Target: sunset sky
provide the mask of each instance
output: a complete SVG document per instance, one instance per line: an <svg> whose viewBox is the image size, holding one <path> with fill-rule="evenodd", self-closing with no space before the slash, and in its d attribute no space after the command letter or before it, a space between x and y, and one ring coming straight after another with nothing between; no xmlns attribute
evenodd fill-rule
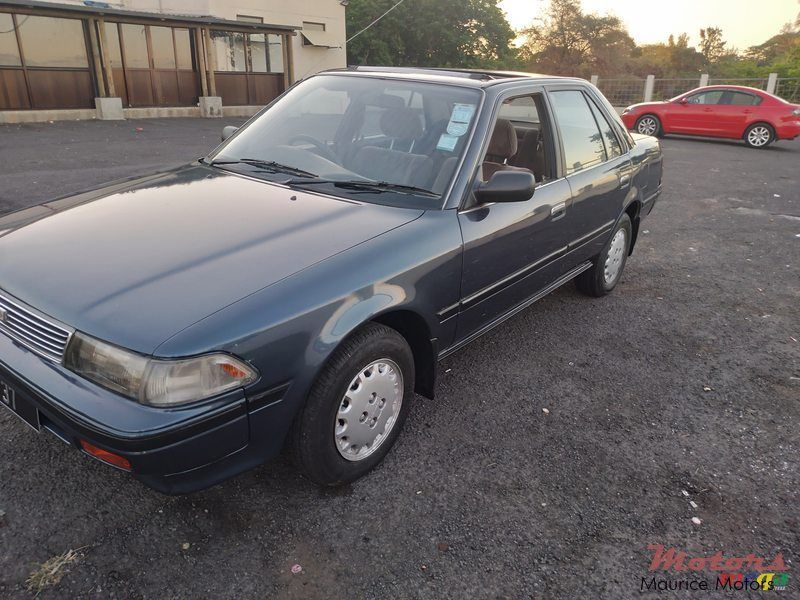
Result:
<svg viewBox="0 0 800 600"><path fill-rule="evenodd" d="M800 11L800 5L797 0L581 0L586 12L613 13L624 21L633 39L639 44L665 42L670 33L678 34L685 32L689 34L691 45L699 42L699 29L713 25L722 29L725 40L740 50L761 43L777 33L785 23L794 21ZM524 27L531 23L548 4L547 0L502 0L499 4L506 11L510 24L516 29Z"/></svg>

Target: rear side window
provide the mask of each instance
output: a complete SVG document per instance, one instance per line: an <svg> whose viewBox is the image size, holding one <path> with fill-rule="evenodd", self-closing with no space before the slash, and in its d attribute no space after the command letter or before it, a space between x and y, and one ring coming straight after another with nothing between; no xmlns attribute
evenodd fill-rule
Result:
<svg viewBox="0 0 800 600"><path fill-rule="evenodd" d="M617 157L622 155L622 147L611 125L607 119L591 99L589 102L590 107L603 136L606 151L609 159Z"/></svg>
<svg viewBox="0 0 800 600"><path fill-rule="evenodd" d="M606 160L606 153L603 138L590 108L582 92L569 90L550 92L550 97L553 108L554 116L561 134L564 150L567 175L600 164Z"/></svg>
<svg viewBox="0 0 800 600"><path fill-rule="evenodd" d="M743 92L731 91L725 93L725 96L723 97L722 104L745 106L749 106L758 105L762 99L755 95Z"/></svg>

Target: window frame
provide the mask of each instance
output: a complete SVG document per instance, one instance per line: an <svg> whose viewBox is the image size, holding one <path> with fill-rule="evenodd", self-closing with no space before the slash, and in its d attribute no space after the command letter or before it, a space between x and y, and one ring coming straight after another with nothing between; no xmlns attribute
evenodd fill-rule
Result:
<svg viewBox="0 0 800 600"><path fill-rule="evenodd" d="M703 90L687 95L683 97L687 102L689 104L700 106L721 106L722 104L718 102L711 104L695 102L691 102L691 98L711 93L717 92L721 93L719 99L721 102L723 95L728 91L724 89L714 88L716 89Z"/></svg>
<svg viewBox="0 0 800 600"><path fill-rule="evenodd" d="M567 177L600 167L612 160L626 159L633 146L633 142L621 130L617 120L612 117L604 105L587 86L575 84L562 84L556 83L545 85L545 89L547 93L548 109L552 121L551 126L555 128L559 151L559 175L556 179ZM621 143L622 153L619 157L607 160L595 165L567 174L566 159L561 131L554 118L554 114L550 100L550 94L559 91L577 91L583 94L587 102L593 101L608 122L612 125L612 129L616 132L617 138Z"/></svg>
<svg viewBox="0 0 800 600"><path fill-rule="evenodd" d="M750 104L734 104L730 102L722 102L716 105L718 106L737 106L744 107L753 106L751 107L759 106L763 101L763 97L753 93L741 90L733 89L724 89L720 100L728 99L729 95L738 94L748 96L755 101Z"/></svg>
<svg viewBox="0 0 800 600"><path fill-rule="evenodd" d="M542 111L539 115L541 126L546 120L549 136L551 164L549 164L551 179L540 183L537 188L549 185L563 178L562 158L560 148L560 139L553 134L552 108L546 93L546 86L539 84L526 83L521 85L515 85L498 93L494 99L491 112L486 116L486 93L483 89L482 100L478 107L479 121L474 127L462 161L458 166L450 187L444 195L446 199L443 210L454 209L460 212L469 211L476 207L473 203L475 186L480 180L479 172L486 156L500 109L505 101L518 97L538 95L542 98ZM457 193L458 186L462 177L467 181L462 192ZM477 135L484 137L479 145L474 142Z"/></svg>

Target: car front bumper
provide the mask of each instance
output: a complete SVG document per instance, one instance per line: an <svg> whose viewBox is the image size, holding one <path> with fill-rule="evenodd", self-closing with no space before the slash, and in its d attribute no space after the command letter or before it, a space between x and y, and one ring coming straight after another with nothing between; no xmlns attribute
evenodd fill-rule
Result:
<svg viewBox="0 0 800 600"><path fill-rule="evenodd" d="M165 493L187 493L207 487L258 464L279 450L292 418L280 414L282 388L262 398L255 418L259 423L270 422L271 443L251 444L251 409L243 390L236 390L208 401L183 408L167 409L145 406L112 393L37 355L0 332L0 380L13 390L18 416L39 431L49 431L74 448L82 451L81 440L126 459L131 464L130 474L152 488Z"/></svg>

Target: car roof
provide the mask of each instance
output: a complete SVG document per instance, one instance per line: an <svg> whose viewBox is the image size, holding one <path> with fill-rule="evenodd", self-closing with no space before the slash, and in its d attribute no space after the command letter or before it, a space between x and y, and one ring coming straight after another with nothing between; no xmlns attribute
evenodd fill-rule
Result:
<svg viewBox="0 0 800 600"><path fill-rule="evenodd" d="M737 85L733 85L720 84L716 85L711 85L697 88L691 91L706 90L725 90L740 91L749 93L762 94L768 94L764 90L756 88Z"/></svg>
<svg viewBox="0 0 800 600"><path fill-rule="evenodd" d="M586 80L575 78L511 71L444 68L391 67L383 66L352 66L342 69L334 69L323 71L319 74L333 74L357 76L386 76L394 78L453 84L469 87L486 87L499 84L527 80L534 80L539 83L554 82L580 82L588 84Z"/></svg>

